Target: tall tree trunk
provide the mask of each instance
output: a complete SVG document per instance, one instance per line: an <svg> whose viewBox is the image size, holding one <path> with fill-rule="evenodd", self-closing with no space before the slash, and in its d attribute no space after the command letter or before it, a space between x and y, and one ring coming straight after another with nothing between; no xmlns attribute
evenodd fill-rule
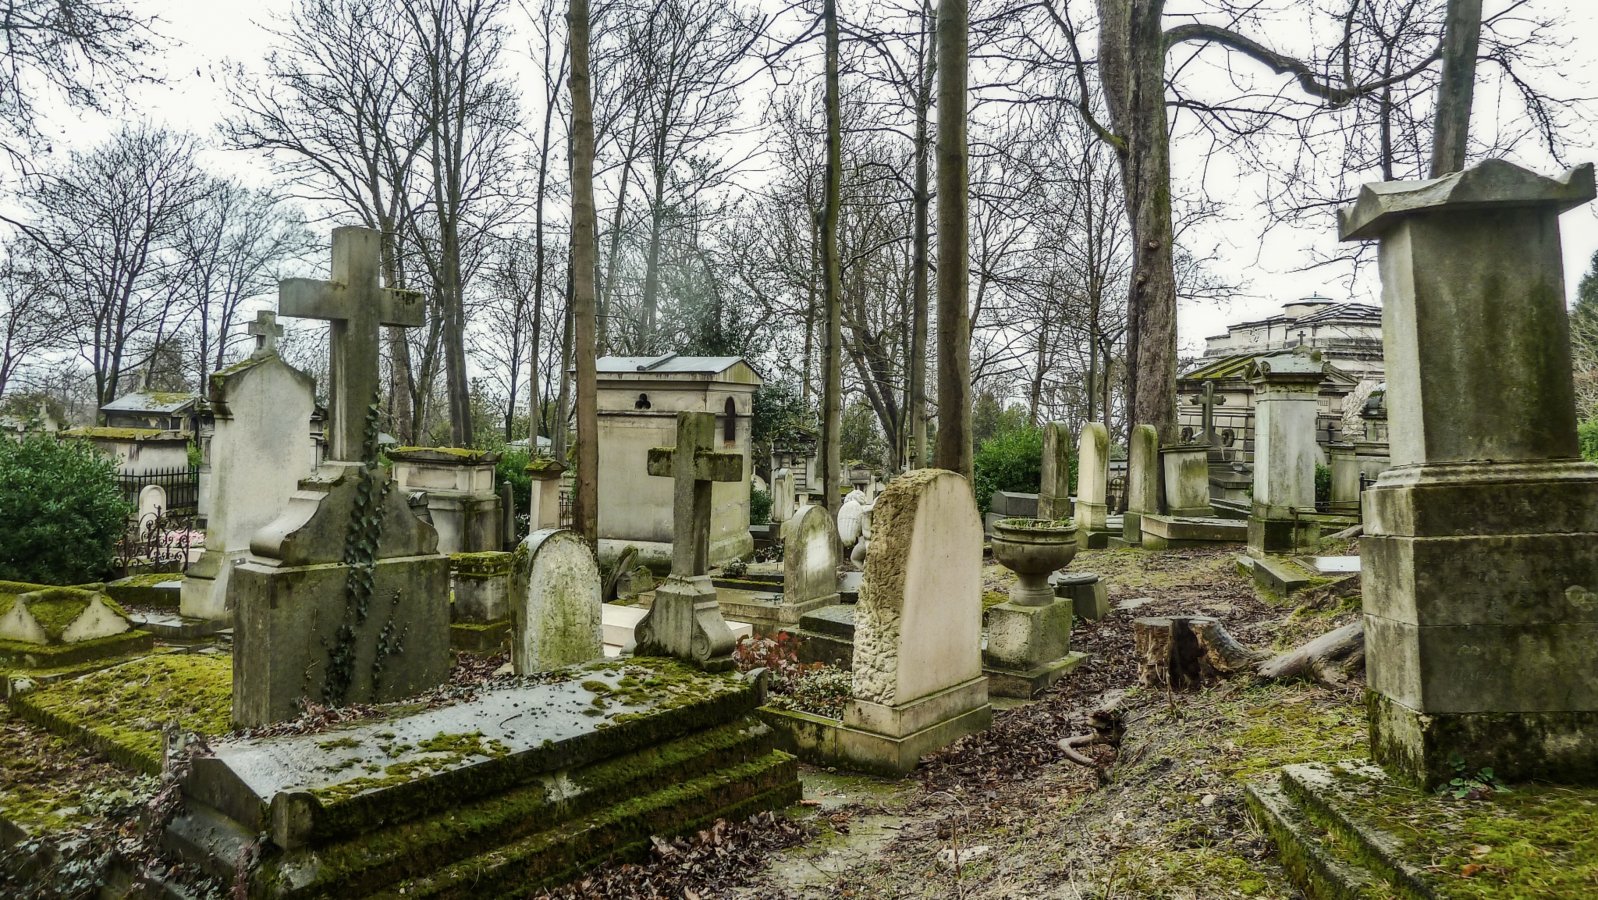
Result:
<svg viewBox="0 0 1598 900"><path fill-rule="evenodd" d="M935 465L971 478L972 468L968 222L968 180L966 126L966 104L968 0L942 0L938 5L936 43L938 91L937 171L938 193L938 380L939 422L934 460Z"/></svg>
<svg viewBox="0 0 1598 900"><path fill-rule="evenodd" d="M1174 267L1168 124L1165 106L1165 37L1161 26L1164 0L1100 0L1100 68L1112 125L1119 139L1117 147L1134 252L1128 304L1127 390L1131 423L1154 425L1163 443L1176 441L1176 291Z"/></svg>
<svg viewBox="0 0 1598 900"><path fill-rule="evenodd" d="M1430 176L1435 178L1464 169L1467 154L1469 123L1472 107L1476 65L1482 21L1482 0L1449 0L1444 34L1442 74L1439 87Z"/></svg>
<svg viewBox="0 0 1598 900"><path fill-rule="evenodd" d="M836 0L824 0L825 63L826 165L823 217L821 231L821 251L824 282L823 301L826 318L826 330L823 341L822 444L820 482L823 505L834 517L841 505L838 489L842 476L841 432L842 418L842 339L841 316L842 291L838 233L841 209L842 152L841 99L839 76L839 31Z"/></svg>
<svg viewBox="0 0 1598 900"><path fill-rule="evenodd" d="M664 205L664 184L666 173L664 165L657 156L653 169L653 188L650 200L650 228L646 252L645 269L642 299L642 318L638 351L646 356L662 352L656 343L659 297L659 276L660 254L665 212Z"/></svg>
<svg viewBox="0 0 1598 900"><path fill-rule="evenodd" d="M915 174L913 268L912 332L909 364L908 411L911 426L908 454L908 468L920 468L927 464L927 405L926 372L930 262L929 257L929 210L931 198L929 166L930 144L929 121L936 64L928 31L933 27L935 19L930 0L924 0L922 7L922 35L917 91L917 113L915 137Z"/></svg>
<svg viewBox="0 0 1598 900"><path fill-rule="evenodd" d="M593 198L594 131L589 62L589 39L590 17L588 0L569 0L568 21L572 72L570 77L573 122L570 163L573 200L571 247L572 271L571 278L576 364L577 469L573 528L597 549L598 468L596 346L596 289L595 280L597 216Z"/></svg>
<svg viewBox="0 0 1598 900"><path fill-rule="evenodd" d="M558 376L559 382L556 407L551 427L552 455L560 464L565 465L567 460L569 422L571 418L572 371L573 365L574 311L572 300L572 287L571 273L568 267L565 295Z"/></svg>

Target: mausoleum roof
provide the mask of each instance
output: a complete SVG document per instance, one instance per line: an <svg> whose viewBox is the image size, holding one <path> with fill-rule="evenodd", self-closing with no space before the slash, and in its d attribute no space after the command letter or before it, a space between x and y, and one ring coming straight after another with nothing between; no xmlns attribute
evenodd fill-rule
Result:
<svg viewBox="0 0 1598 900"><path fill-rule="evenodd" d="M197 395L187 392L135 391L124 395L101 407L101 412L120 412L173 414L181 412L194 405L198 399Z"/></svg>
<svg viewBox="0 0 1598 900"><path fill-rule="evenodd" d="M596 370L599 375L644 377L667 376L709 376L718 380L747 381L751 375L757 385L764 380L748 361L737 356L694 357L668 353L656 356L605 356L596 361ZM741 366L747 373L735 373Z"/></svg>
<svg viewBox="0 0 1598 900"><path fill-rule="evenodd" d="M1249 377L1249 367L1254 361L1262 358L1282 355L1291 351L1274 350L1265 352L1231 355L1219 359L1209 358L1200 359L1195 367L1179 375L1179 381L1197 382L1210 381L1246 381ZM1356 384L1358 379L1332 364L1325 364L1326 379L1336 383Z"/></svg>

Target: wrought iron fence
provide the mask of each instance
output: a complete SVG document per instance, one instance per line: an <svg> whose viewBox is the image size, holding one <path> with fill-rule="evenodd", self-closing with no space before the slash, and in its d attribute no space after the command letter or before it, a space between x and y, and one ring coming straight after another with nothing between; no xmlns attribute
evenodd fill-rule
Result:
<svg viewBox="0 0 1598 900"><path fill-rule="evenodd" d="M125 500L131 505L136 507L140 493L147 485L160 485L166 493L166 510L172 515L197 514L199 491L199 468L195 466L185 466L134 473L122 473L118 475L118 482Z"/></svg>

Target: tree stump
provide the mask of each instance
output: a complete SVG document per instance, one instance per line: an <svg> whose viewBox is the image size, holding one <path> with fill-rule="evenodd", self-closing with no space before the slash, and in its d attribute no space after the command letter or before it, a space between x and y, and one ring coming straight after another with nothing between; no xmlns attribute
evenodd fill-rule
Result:
<svg viewBox="0 0 1598 900"><path fill-rule="evenodd" d="M1251 671L1262 655L1237 643L1217 619L1201 616L1137 618L1133 620L1134 641L1139 660L1141 683L1146 686L1180 692L1195 690L1207 682L1240 671Z"/></svg>

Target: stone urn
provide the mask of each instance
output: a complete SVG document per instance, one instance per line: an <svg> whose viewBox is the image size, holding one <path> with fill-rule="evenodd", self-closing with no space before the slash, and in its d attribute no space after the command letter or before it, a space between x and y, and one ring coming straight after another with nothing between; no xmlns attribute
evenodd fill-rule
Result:
<svg viewBox="0 0 1598 900"><path fill-rule="evenodd" d="M998 562L1015 573L1018 581L1010 588L1010 602L1023 606L1047 606L1056 599L1047 579L1052 572L1067 565L1074 557L1077 551L1075 527L1070 520L1051 520L1020 518L1009 518L994 522L991 544L993 556Z"/></svg>

